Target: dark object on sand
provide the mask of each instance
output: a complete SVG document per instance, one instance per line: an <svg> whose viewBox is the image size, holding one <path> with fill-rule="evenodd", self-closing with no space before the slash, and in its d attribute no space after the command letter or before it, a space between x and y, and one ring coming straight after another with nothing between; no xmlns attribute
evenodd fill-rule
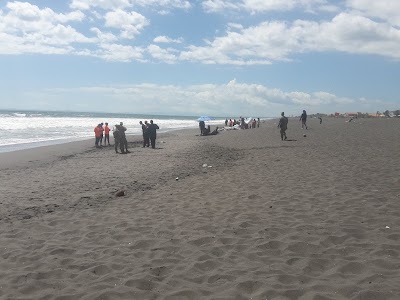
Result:
<svg viewBox="0 0 400 300"><path fill-rule="evenodd" d="M118 197L126 196L125 195L125 191L123 190L121 190L117 192L116 195Z"/></svg>

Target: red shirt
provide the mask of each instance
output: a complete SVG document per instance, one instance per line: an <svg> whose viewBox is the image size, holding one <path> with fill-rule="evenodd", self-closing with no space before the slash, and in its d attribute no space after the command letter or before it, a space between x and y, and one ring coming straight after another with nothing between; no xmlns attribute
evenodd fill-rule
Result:
<svg viewBox="0 0 400 300"><path fill-rule="evenodd" d="M96 137L100 137L102 135L103 129L103 128L96 126L94 129L95 135Z"/></svg>

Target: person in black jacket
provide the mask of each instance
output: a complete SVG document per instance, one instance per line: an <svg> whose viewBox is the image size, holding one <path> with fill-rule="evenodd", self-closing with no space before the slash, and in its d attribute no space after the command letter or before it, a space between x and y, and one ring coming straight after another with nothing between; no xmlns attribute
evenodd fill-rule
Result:
<svg viewBox="0 0 400 300"><path fill-rule="evenodd" d="M205 126L205 122L202 120L199 121L200 135L203 135L203 133L206 127Z"/></svg>
<svg viewBox="0 0 400 300"><path fill-rule="evenodd" d="M113 134L114 134L115 142L115 150L117 154L117 144L119 144L121 152L121 154L131 153L130 152L128 149L128 145L125 132L127 129L124 125L123 127L123 122L120 122L120 125L115 125L115 130Z"/></svg>
<svg viewBox="0 0 400 300"><path fill-rule="evenodd" d="M146 120L144 124L141 120L139 123L140 124L142 128L143 140L143 147L149 147L149 138L147 130L148 129L147 127L148 125Z"/></svg>
<svg viewBox="0 0 400 300"><path fill-rule="evenodd" d="M147 133L149 137L151 145L152 148L155 149L156 137L156 130L160 128L159 127L158 125L153 123L153 120L150 120L150 124L149 124L147 129Z"/></svg>

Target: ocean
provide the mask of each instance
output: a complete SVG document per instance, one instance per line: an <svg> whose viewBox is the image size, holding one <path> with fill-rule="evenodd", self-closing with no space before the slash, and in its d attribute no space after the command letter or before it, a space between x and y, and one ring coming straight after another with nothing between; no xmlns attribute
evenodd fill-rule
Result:
<svg viewBox="0 0 400 300"><path fill-rule="evenodd" d="M0 152L7 152L49 145L59 144L93 138L94 140L94 127L101 123L108 123L111 130L114 125L123 122L127 129L127 135L141 135L141 128L139 121L143 121L152 119L160 128L159 133L188 128L198 128L197 116L176 116L154 115L103 113L69 112L39 111L12 111L0 110L0 127L1 131L0 146ZM220 118L216 118L207 123L211 125L224 123L224 119Z"/></svg>

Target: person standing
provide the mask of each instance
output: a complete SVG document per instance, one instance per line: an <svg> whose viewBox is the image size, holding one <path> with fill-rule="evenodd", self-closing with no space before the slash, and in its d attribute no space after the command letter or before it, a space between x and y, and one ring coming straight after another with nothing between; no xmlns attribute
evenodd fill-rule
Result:
<svg viewBox="0 0 400 300"><path fill-rule="evenodd" d="M128 145L126 137L126 133L125 133L127 129L124 125L123 127L123 122L120 122L120 124L118 127L118 129L120 137L120 145L121 153L123 154L130 153L130 151L128 149Z"/></svg>
<svg viewBox="0 0 400 300"><path fill-rule="evenodd" d="M95 137L95 145L97 148L101 147L101 142L99 146L99 143L102 137L103 133L103 129L102 124L98 124L94 129Z"/></svg>
<svg viewBox="0 0 400 300"><path fill-rule="evenodd" d="M104 123L101 123L101 128L103 129L101 133L101 135L99 141L99 145L102 146L103 136L104 130L104 126L103 128Z"/></svg>
<svg viewBox="0 0 400 300"><path fill-rule="evenodd" d="M143 147L149 147L149 139L147 131L147 122L146 120L144 124L141 120L139 123L140 124L142 128L143 140Z"/></svg>
<svg viewBox="0 0 400 300"><path fill-rule="evenodd" d="M147 132L151 143L151 147L154 149L155 149L156 137L156 130L160 129L158 125L153 123L153 120L150 120L150 123L147 129Z"/></svg>
<svg viewBox="0 0 400 300"><path fill-rule="evenodd" d="M308 129L306 122L307 120L307 114L305 110L303 110L303 112L299 120L300 121L302 122L302 128L303 130L305 126L306 130Z"/></svg>
<svg viewBox="0 0 400 300"><path fill-rule="evenodd" d="M110 141L109 137L110 129L108 126L108 124L106 121L104 128L103 126L104 132L104 144L105 146L108 142L108 146L110 146Z"/></svg>
<svg viewBox="0 0 400 300"><path fill-rule="evenodd" d="M287 140L286 132L288 123L288 119L285 115L284 117L284 112L282 112L281 115L281 117L278 124L278 128L280 128L281 140Z"/></svg>
<svg viewBox="0 0 400 300"><path fill-rule="evenodd" d="M119 145L121 149L120 134L120 133L118 129L119 127L120 126L116 124L113 129L114 144L115 148L115 152L118 153L119 153L118 151L118 147Z"/></svg>
<svg viewBox="0 0 400 300"><path fill-rule="evenodd" d="M225 126L229 125L228 124L228 119L226 118L225 122Z"/></svg>
<svg viewBox="0 0 400 300"><path fill-rule="evenodd" d="M202 119L200 122L199 120L200 135L203 135L203 133L205 129L205 123Z"/></svg>

